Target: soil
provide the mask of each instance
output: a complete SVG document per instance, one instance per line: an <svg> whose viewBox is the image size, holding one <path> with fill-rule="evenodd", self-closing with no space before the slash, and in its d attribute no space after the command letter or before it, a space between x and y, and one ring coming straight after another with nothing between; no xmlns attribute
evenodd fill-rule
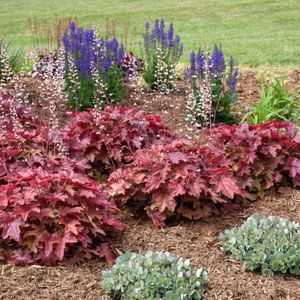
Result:
<svg viewBox="0 0 300 300"><path fill-rule="evenodd" d="M221 251L218 239L218 234L226 229L239 225L248 217L254 213L259 213L267 215L278 215L300 223L300 191L284 188L277 190L267 194L263 200L259 200L246 204L241 211L219 217L206 218L196 222L180 219L172 219L164 230L155 229L151 221L144 217L140 218L133 215L128 211L123 215L124 222L129 223L129 228L117 242L117 247L121 252L134 251L143 253L149 250L154 251L168 251L179 257L189 258L194 267L202 267L209 272L209 283L204 299L221 299L244 300L248 299L263 300L287 299L292 300L300 299L300 279L289 275L277 275L273 277L264 277L257 273L243 271L238 262L232 259ZM108 267L100 260L93 261L75 266L67 266L45 267L36 265L24 267L5 265L0 266L0 300L30 300L34 299L61 300L67 299L86 300L111 299L104 295L99 286L101 277L101 271ZM187 136L187 128L183 117L184 91L180 87L176 95L166 96L163 102L160 98L154 99L149 94L149 103L141 106L146 112L157 113L161 114L165 123L183 136ZM242 73L238 88L238 98L236 111L240 113L248 110L259 97L259 83L253 70ZM300 78L300 72L296 71L290 76L299 86ZM177 99L175 104L173 99Z"/></svg>

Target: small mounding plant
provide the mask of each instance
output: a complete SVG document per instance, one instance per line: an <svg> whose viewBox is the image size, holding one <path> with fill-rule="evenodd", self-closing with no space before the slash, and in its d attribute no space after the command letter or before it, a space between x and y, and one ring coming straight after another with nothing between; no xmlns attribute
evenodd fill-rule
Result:
<svg viewBox="0 0 300 300"><path fill-rule="evenodd" d="M237 206L234 199L239 196L246 197L247 193L240 189L237 181L228 167L229 163L225 158L223 154L219 155L215 155L208 147L196 147L186 142L177 140L166 145L153 145L151 148L138 150L133 157L132 163L124 167L117 170L111 174L108 183L107 190L110 196L118 202L134 203L134 208L143 208L156 226L163 227L166 218L176 214L191 219L197 220L225 210L234 210Z"/></svg>
<svg viewBox="0 0 300 300"><path fill-rule="evenodd" d="M145 31L142 52L145 65L143 78L151 90L158 90L166 92L174 87L175 73L175 69L183 50L183 46L178 35L174 35L174 28L172 23L170 23L168 30L165 30L165 23L164 19L158 20L157 18L151 31L149 22L145 22Z"/></svg>
<svg viewBox="0 0 300 300"><path fill-rule="evenodd" d="M190 66L186 73L187 78L190 82L191 90L191 94L189 98L189 109L196 120L197 124L203 127L212 127L208 124L215 123L220 123L233 124L234 122L233 116L231 112L231 105L236 99L236 88L238 73L238 69L234 67L234 61L232 57L230 58L229 67L226 66L223 52L221 47L215 46L211 55L210 55L201 49L196 53L192 52L190 56Z"/></svg>
<svg viewBox="0 0 300 300"><path fill-rule="evenodd" d="M256 125L249 125L246 123L230 126L226 125L220 126L208 131L208 147L216 154L218 154L228 159L228 167L230 167L236 180L238 180L240 187L251 192L255 192L262 198L266 190L281 185L290 185L297 188L300 184L300 137L297 129L293 123L273 120L269 122Z"/></svg>
<svg viewBox="0 0 300 300"><path fill-rule="evenodd" d="M243 117L242 122L246 121L251 124L257 125L257 124L266 122L274 119L282 121L289 121L295 123L299 128L300 124L300 109L299 100L294 95L290 94L285 88L283 80L277 78L271 82L270 86L266 87L264 83L262 84L261 91L261 98L250 112L249 112Z"/></svg>
<svg viewBox="0 0 300 300"><path fill-rule="evenodd" d="M271 276L276 272L286 273L288 272L295 275L300 275L300 223L292 222L287 219L276 216L271 216L267 217L259 214L255 214L248 218L245 223L239 227L228 230L220 234L219 238L223 244L222 249L236 259L240 261L244 269L252 271L259 270L266 276Z"/></svg>
<svg viewBox="0 0 300 300"><path fill-rule="evenodd" d="M94 178L99 174L109 173L122 165L132 160L131 156L139 149L148 148L153 144L161 143L168 143L174 139L174 135L167 127L162 124L159 116L147 115L135 109L128 107L112 107L108 106L103 110L89 110L82 112L73 113L63 129L64 136L64 140L68 146L69 153L72 158L78 160L87 159L90 164L93 168L90 173Z"/></svg>
<svg viewBox="0 0 300 300"><path fill-rule="evenodd" d="M117 258L116 264L109 270L103 272L103 276L101 286L106 292L112 295L117 299L127 300L154 299L176 300L181 299L189 300L194 299L202 299L203 289L208 280L206 271L201 268L195 271L192 270L189 260L178 259L172 256L167 252L148 252L144 255L128 252Z"/></svg>

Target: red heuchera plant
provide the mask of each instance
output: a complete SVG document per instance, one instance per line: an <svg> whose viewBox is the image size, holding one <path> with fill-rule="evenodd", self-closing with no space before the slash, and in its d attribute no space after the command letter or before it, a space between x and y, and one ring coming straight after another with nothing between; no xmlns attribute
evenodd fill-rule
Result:
<svg viewBox="0 0 300 300"><path fill-rule="evenodd" d="M72 114L70 120L66 125L64 129L64 139L69 148L69 152L72 157L77 159L83 157L88 159L94 167L98 167L103 173L105 169L114 170L123 163L128 161L133 153L138 149L145 148L157 143L164 143L173 140L174 136L169 129L162 124L159 116L146 115L136 109L124 107L106 107L103 111L91 110Z"/></svg>
<svg viewBox="0 0 300 300"><path fill-rule="evenodd" d="M220 155L215 155L206 147L194 147L182 141L176 141L168 145L155 145L148 149L144 149L137 152L134 156L133 162L124 169L120 169L111 174L108 184L108 191L109 195L118 201L127 201L131 199L139 201L157 226L162 227L166 216L176 213L191 219L198 219L218 212L220 208L233 208L234 205L232 201L236 195L245 196L247 194L240 189L228 166L228 162Z"/></svg>
<svg viewBox="0 0 300 300"><path fill-rule="evenodd" d="M223 155L227 158L234 175L239 181L241 187L257 192L262 195L265 190L270 188L277 184L291 183L295 187L300 185L300 137L294 124L287 122L270 121L259 125L249 125L245 123L241 125L227 126L220 126L208 132L209 136L208 145L212 151L218 155Z"/></svg>
<svg viewBox="0 0 300 300"><path fill-rule="evenodd" d="M94 256L105 257L109 262L114 258L114 251L106 243L106 235L115 230L123 230L124 226L112 213L117 210L115 205L108 200L102 186L77 170L76 164L67 159L56 159L48 157L35 156L33 160L28 162L27 167L5 176L6 184L1 185L0 196L0 233L2 237L0 244L0 258L19 265L33 262L48 265L53 265L62 260L78 260L89 259Z"/></svg>
<svg viewBox="0 0 300 300"><path fill-rule="evenodd" d="M0 246L0 260L7 261L21 265L33 262L48 265L53 265L60 261L89 259L95 256L104 257L111 262L116 252L109 242L109 236L115 231L123 230L124 226L114 215L117 209L113 203L107 200L107 196L102 186L85 175L86 169L90 167L84 159L72 160L67 157L58 157L56 141L48 124L38 119L33 112L9 97L2 97L0 103Z"/></svg>
<svg viewBox="0 0 300 300"><path fill-rule="evenodd" d="M0 92L0 185L1 183L1 177L7 173L7 169L26 148L40 135L44 124L42 120L36 117L36 116L30 109L26 109L22 104L13 99L11 95Z"/></svg>

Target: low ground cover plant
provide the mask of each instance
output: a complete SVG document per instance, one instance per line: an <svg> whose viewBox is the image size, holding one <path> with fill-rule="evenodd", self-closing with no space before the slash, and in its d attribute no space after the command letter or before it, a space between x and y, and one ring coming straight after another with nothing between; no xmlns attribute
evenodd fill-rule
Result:
<svg viewBox="0 0 300 300"><path fill-rule="evenodd" d="M246 121L250 124L256 124L267 122L273 119L284 121L289 121L295 123L299 128L300 124L300 110L299 99L295 96L289 93L285 88L283 80L277 78L270 82L270 86L266 86L266 84L262 82L261 92L261 96L260 100L256 103L252 110L246 114L243 118L241 122L245 122Z"/></svg>
<svg viewBox="0 0 300 300"><path fill-rule="evenodd" d="M198 125L202 127L211 128L213 123L220 123L233 124L234 122L233 116L231 110L231 105L236 99L236 88L238 72L238 68L234 68L234 61L232 57L230 59L228 68L226 65L223 52L221 47L215 46L211 54L201 48L198 52L192 52L190 56L190 64L189 68L186 72L186 77L191 89L191 93L189 96L188 106L189 113L193 115Z"/></svg>
<svg viewBox="0 0 300 300"><path fill-rule="evenodd" d="M228 230L220 234L219 238L222 244L222 249L236 259L240 261L243 268L250 271L260 271L264 275L273 275L277 272L286 273L290 273L296 275L300 275L300 224L288 220L277 216L265 216L257 214L250 217L239 227Z"/></svg>
<svg viewBox="0 0 300 300"><path fill-rule="evenodd" d="M159 20L155 20L153 28L151 28L149 22L145 22L145 33L143 37L142 56L145 64L144 69L143 78L151 90L159 90L165 92L171 90L174 86L174 82L176 78L176 67L182 54L183 46L178 35L175 35L173 23L170 23L167 31L164 19Z"/></svg>
<svg viewBox="0 0 300 300"><path fill-rule="evenodd" d="M194 270L191 268L189 260L178 259L167 252L148 252L144 255L128 252L117 258L116 263L110 270L104 271L101 283L101 287L108 293L112 295L115 299L126 299L130 300L147 299L183 299L187 300L196 299L202 299L204 289L208 279L206 271L202 269Z"/></svg>

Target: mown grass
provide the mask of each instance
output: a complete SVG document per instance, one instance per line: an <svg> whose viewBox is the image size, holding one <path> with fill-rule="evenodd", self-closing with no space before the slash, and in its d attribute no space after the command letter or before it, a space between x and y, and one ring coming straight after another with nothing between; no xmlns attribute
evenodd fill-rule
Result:
<svg viewBox="0 0 300 300"><path fill-rule="evenodd" d="M117 20L120 34L126 25L132 30L136 30L136 44L140 39L143 29L143 25L146 20L152 21L156 18L163 18L174 22L176 31L181 35L185 48L184 61L187 61L190 51L197 48L206 42L210 46L221 44L226 55L233 55L238 64L246 64L252 66L256 66L264 64L294 65L300 63L300 31L299 27L300 5L300 0L243 0L237 1L231 0L134 0L11 0L0 0L0 34L4 34L8 39L12 39L15 47L29 47L33 42L27 23L27 18L35 16L41 19L53 19L55 15L62 17L75 16L83 26L88 26L92 23L98 23L103 30L106 18Z"/></svg>

